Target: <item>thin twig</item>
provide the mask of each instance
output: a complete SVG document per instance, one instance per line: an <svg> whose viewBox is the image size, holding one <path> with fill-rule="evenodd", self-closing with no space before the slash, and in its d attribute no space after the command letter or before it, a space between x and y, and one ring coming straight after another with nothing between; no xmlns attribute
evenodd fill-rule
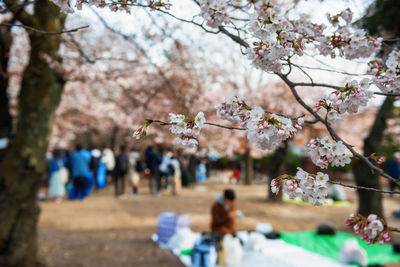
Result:
<svg viewBox="0 0 400 267"><path fill-rule="evenodd" d="M334 180L329 180L330 183L340 185L344 187L348 187L349 188L365 190L378 192L382 193L393 194L400 194L400 191L395 191L385 190L373 188L368 187L360 186L355 185L347 184Z"/></svg>
<svg viewBox="0 0 400 267"><path fill-rule="evenodd" d="M204 124L217 127L222 128L233 130L246 130L246 128L237 127L221 125L219 124L207 122L204 123ZM147 121L150 123L157 123L162 126L174 125L174 123L166 122L160 120L156 120L148 119Z"/></svg>
<svg viewBox="0 0 400 267"><path fill-rule="evenodd" d="M227 129L236 130L246 130L246 128L236 127L221 125L213 123L207 122L205 124L213 126Z"/></svg>
<svg viewBox="0 0 400 267"><path fill-rule="evenodd" d="M89 28L89 25L86 25L71 29L67 30L60 31L54 32L49 32L37 29L23 24L14 24L4 23L0 23L0 26L13 27L21 27L26 29L26 30L35 32L39 33L43 35L55 35L60 34L77 32L78 31L87 28Z"/></svg>
<svg viewBox="0 0 400 267"><path fill-rule="evenodd" d="M302 86L318 87L322 87L331 88L337 90L341 89L342 87L332 85L328 84L318 83L293 83L295 87ZM378 95L388 96L395 97L399 97L400 95L400 93L389 93L377 92L373 92L373 94Z"/></svg>

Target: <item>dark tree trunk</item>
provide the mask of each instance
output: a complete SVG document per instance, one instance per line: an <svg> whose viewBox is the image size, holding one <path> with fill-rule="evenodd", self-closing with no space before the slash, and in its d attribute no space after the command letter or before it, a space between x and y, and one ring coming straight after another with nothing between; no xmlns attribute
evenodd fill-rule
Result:
<svg viewBox="0 0 400 267"><path fill-rule="evenodd" d="M9 111L9 98L7 92L9 77L7 70L8 63L10 54L10 49L12 42L12 37L10 33L10 27L0 27L0 138L9 136L12 131L12 118Z"/></svg>
<svg viewBox="0 0 400 267"><path fill-rule="evenodd" d="M283 142L283 143L275 152L271 160L268 176L269 176L268 189L268 199L269 201L278 202L282 201L282 190L279 190L279 194L275 194L271 192L271 180L275 178L282 174L283 169L286 155L287 154L288 146L288 140L287 140Z"/></svg>
<svg viewBox="0 0 400 267"><path fill-rule="evenodd" d="M119 130L118 126L114 126L110 137L110 146L113 151L114 151L118 148L116 147L117 145L117 139Z"/></svg>
<svg viewBox="0 0 400 267"><path fill-rule="evenodd" d="M246 185L250 185L254 183L254 168L253 159L251 156L250 149L248 146L244 155L245 165L245 178L244 182Z"/></svg>
<svg viewBox="0 0 400 267"><path fill-rule="evenodd" d="M54 61L60 61L58 54L61 39L61 35L43 35L31 32L29 34L31 49L29 63L24 73L19 98L19 112L16 136L12 141L6 152L6 156L0 164L0 266L34 266L36 261L37 245L37 223L39 212L39 207L36 200L37 191L46 174L47 164L45 156L51 131L51 127L55 111L60 101L64 80L49 65L43 56L47 55ZM51 32L63 30L66 15L60 15L58 7L45 0L39 0L35 2L34 15L30 15L31 27Z"/></svg>
<svg viewBox="0 0 400 267"><path fill-rule="evenodd" d="M364 141L364 147L363 145L364 155L367 157L373 153L378 151L383 135L383 133L386 127L386 121L390 116L393 108L394 98L392 97L387 97L378 112L373 125L368 135ZM368 216L370 214L376 214L383 217L382 199L381 194L377 192L357 189L359 197L358 208L358 212L364 216ZM359 160L353 164L353 171L357 185L379 189L380 187L378 175L373 173L367 164Z"/></svg>

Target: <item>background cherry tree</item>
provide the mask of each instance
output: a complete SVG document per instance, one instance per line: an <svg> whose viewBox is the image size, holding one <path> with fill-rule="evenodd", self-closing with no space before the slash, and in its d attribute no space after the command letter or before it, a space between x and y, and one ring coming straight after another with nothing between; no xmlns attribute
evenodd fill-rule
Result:
<svg viewBox="0 0 400 267"><path fill-rule="evenodd" d="M366 156L359 153L336 133L335 124L343 119L344 113L355 114L362 107L367 106L374 94L386 96L392 100L400 94L398 74L400 54L395 50L390 51L384 60L380 59L368 61L367 78L357 77L340 85L334 85L315 82L313 78L296 61L309 51L333 58L339 57L349 60L361 59L365 58L369 59L382 49L383 38L370 36L364 29L358 29L352 25L353 13L348 8L336 14L327 14L327 24L315 23L308 17L269 1L216 1L194 1L200 8L200 21L195 14L191 20L179 17L170 11L172 5L167 1L127 1L122 3L110 1L78 1L76 5L79 10L83 4L95 5L99 7L108 7L113 11L124 11L129 13L132 7L143 7L158 11L181 21L193 24L215 34L224 34L240 45L241 51L247 55L253 66L264 71L274 73L287 85L298 103L320 123L326 127L331 136L320 139L312 139L307 147L313 162L323 169L329 165L342 166L350 163L352 157L358 158L372 170L392 181L398 183L391 176L387 174ZM284 114L276 114L257 106L251 105L245 97L234 93L224 102L216 106L218 117L235 123L247 132L247 137L262 149L274 149L284 141L295 136L304 123L304 117L289 117ZM299 197L315 205L322 205L327 192L326 182L335 180L322 173L310 174L300 169L295 176L283 175L273 179L273 191L277 192L280 185L288 193L290 198ZM199 130L206 124L217 126L201 119L201 124L197 124L193 117L170 115L170 121L149 120L133 135L137 138L146 135L147 128L153 123L170 126L171 132L179 137L176 140L183 145L197 145ZM300 87L324 87L332 89L331 93L323 95L311 108L297 92ZM384 229L377 223L381 218L370 215L368 221L374 231L361 236L372 243L385 241L389 238L378 238ZM294 70L302 72L308 81L293 81ZM378 188L362 188L357 189L386 192ZM378 93L370 89L371 84L380 89ZM380 164L382 160L375 156L370 157Z"/></svg>

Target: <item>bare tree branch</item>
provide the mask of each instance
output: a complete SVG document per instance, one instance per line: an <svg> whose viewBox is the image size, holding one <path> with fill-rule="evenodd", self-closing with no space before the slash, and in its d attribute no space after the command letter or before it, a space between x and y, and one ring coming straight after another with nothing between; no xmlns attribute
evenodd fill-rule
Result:
<svg viewBox="0 0 400 267"><path fill-rule="evenodd" d="M33 28L33 27L22 24L14 24L4 23L0 23L0 26L13 27L20 27L25 29L29 31L31 31L44 35L56 35L60 34L77 32L78 31L87 28L89 28L89 25L86 25L71 29L67 30L60 31L54 32L49 32Z"/></svg>
<svg viewBox="0 0 400 267"><path fill-rule="evenodd" d="M361 186L355 185L347 184L334 180L329 180L329 183L334 184L341 185L341 186L350 188L355 189L359 189L364 190L373 191L381 193L394 194L400 194L400 191L396 191L384 190L373 188Z"/></svg>

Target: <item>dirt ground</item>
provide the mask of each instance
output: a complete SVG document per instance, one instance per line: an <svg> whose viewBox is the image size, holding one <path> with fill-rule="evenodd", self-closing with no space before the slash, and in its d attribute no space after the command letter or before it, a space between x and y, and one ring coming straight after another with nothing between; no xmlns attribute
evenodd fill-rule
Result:
<svg viewBox="0 0 400 267"><path fill-rule="evenodd" d="M149 195L145 181L140 189L140 196L115 198L111 187L106 188L97 193L93 194L83 201L66 201L60 204L52 202L42 202L39 226L39 260L48 266L62 267L67 266L110 266L114 267L123 266L182 266L176 257L171 253L161 249L151 241L151 235L156 232L157 217L159 213L167 211L191 215L191 228L195 231L208 231L210 219L209 211L216 195L225 188L230 187L237 191L237 209L242 211L246 217L238 220L238 229L243 230L253 230L257 222L269 222L277 231L294 231L315 229L318 224L323 221L331 221L339 231L348 231L343 222L348 215L356 210L356 202L347 207L324 206L320 207L304 206L288 203L275 204L266 202L266 188L262 185L246 186L209 183L202 184L201 187L184 189L179 197L166 194L155 196ZM384 206L389 222L392 226L400 227L400 221L390 216L393 211L399 208L400 198L384 198ZM356 195L353 191L349 191L349 196L356 200ZM400 235L395 235L394 239L400 242Z"/></svg>

